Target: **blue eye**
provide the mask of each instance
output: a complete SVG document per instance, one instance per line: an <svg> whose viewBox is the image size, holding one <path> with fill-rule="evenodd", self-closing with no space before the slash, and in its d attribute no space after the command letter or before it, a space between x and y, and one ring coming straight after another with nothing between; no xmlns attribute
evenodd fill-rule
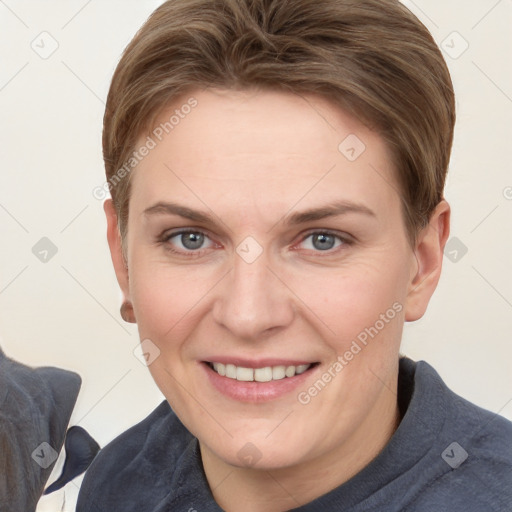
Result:
<svg viewBox="0 0 512 512"><path fill-rule="evenodd" d="M337 247L338 247L344 243L346 243L346 241L338 235L329 232L325 232L317 231L306 236L302 241L303 242L311 238L312 239L311 244L312 248L322 252L328 251ZM340 241L336 246L336 239Z"/></svg>
<svg viewBox="0 0 512 512"><path fill-rule="evenodd" d="M208 238L207 235L200 231L188 230L184 230L168 235L164 238L164 241L169 242L173 239L180 240L182 248L178 251L171 249L172 252L195 252L200 249L206 238Z"/></svg>

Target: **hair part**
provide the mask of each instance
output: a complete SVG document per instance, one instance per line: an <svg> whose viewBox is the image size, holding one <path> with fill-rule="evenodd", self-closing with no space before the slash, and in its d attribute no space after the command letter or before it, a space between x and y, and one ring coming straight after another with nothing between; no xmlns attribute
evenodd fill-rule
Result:
<svg viewBox="0 0 512 512"><path fill-rule="evenodd" d="M107 100L103 131L103 153L107 179L109 183L130 157L140 136L151 130L159 114L178 98L188 93L209 87L238 90L251 89L272 89L298 94L318 94L379 133L389 147L398 182L405 227L410 243L414 245L418 232L428 224L431 214L442 198L452 145L455 120L455 103L453 87L446 63L437 45L426 27L398 0L168 0L155 10L126 48L114 73ZM131 176L130 172L111 188L124 247L127 234Z"/></svg>

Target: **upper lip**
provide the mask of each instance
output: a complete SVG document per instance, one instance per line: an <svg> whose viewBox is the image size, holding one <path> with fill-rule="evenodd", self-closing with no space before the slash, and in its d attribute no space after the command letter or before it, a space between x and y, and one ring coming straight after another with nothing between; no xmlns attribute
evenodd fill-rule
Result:
<svg viewBox="0 0 512 512"><path fill-rule="evenodd" d="M241 357L225 356L213 356L202 361L211 363L232 364L239 367L252 368L260 368L276 366L296 366L315 363L315 361L300 359L269 358L249 359Z"/></svg>

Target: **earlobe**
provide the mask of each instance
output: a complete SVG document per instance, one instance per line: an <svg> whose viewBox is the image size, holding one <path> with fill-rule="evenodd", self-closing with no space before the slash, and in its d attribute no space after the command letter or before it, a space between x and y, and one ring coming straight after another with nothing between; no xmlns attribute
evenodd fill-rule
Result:
<svg viewBox="0 0 512 512"><path fill-rule="evenodd" d="M410 281L405 310L405 321L415 321L422 317L425 312L431 297L437 286L441 273L444 251L450 228L450 205L443 199L437 206L430 218L429 224L419 233L414 252L416 260L416 271Z"/></svg>
<svg viewBox="0 0 512 512"><path fill-rule="evenodd" d="M103 205L107 221L107 238L113 264L117 280L125 299L121 308L121 316L127 321L134 322L133 308L130 301L129 277L127 264L123 254L122 242L118 222L117 213L112 199L107 199Z"/></svg>
<svg viewBox="0 0 512 512"><path fill-rule="evenodd" d="M125 300L122 304L120 308L120 314L122 318L125 322L132 323L136 323L136 320L133 308L133 306L130 301Z"/></svg>

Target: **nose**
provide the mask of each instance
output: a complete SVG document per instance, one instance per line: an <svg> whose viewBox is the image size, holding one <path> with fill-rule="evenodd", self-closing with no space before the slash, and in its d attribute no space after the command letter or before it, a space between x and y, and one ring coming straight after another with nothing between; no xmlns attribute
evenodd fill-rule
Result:
<svg viewBox="0 0 512 512"><path fill-rule="evenodd" d="M235 253L233 268L222 282L219 294L213 308L213 315L216 322L230 331L233 336L240 340L255 341L288 326L293 320L295 310L292 292L279 272L270 267L268 259L263 252L254 262L249 263Z"/></svg>

